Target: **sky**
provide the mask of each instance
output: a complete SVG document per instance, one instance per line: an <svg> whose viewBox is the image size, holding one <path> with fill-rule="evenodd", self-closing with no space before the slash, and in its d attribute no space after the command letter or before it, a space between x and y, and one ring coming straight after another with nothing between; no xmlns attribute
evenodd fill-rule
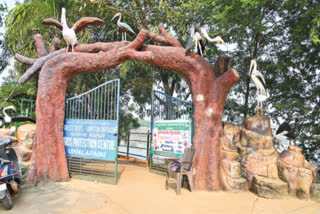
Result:
<svg viewBox="0 0 320 214"><path fill-rule="evenodd" d="M0 0L0 1L1 4L5 3L7 6L8 10L10 10L14 8L17 1L18 2L23 2L23 0ZM14 59L12 59L14 58L10 59L10 63L9 64L11 65L7 66L7 67L0 75L0 85L2 84L4 77L8 76L8 71L13 68L12 67ZM1 27L0 28L0 33L4 33L6 29L6 28L7 27L3 26Z"/></svg>

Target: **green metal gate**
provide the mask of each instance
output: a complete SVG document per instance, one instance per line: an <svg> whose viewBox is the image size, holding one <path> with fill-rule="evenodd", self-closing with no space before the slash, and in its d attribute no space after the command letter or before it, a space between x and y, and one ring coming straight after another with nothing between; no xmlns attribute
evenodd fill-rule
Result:
<svg viewBox="0 0 320 214"><path fill-rule="evenodd" d="M83 179L100 181L105 182L117 183L118 177L118 169L117 150L119 115L119 104L120 80L116 79L105 83L89 91L74 97L66 99L64 133L64 140L66 151L70 176Z"/></svg>
<svg viewBox="0 0 320 214"><path fill-rule="evenodd" d="M169 122L180 120L193 120L193 114L194 110L193 103L190 101L183 100L170 96L159 91L153 90L151 94L151 125L152 141L153 139L153 132L155 127L155 123L160 122ZM149 167L150 171L157 173L163 174L166 172L167 166L164 159L154 156L150 151L149 160ZM150 148L152 148L153 142Z"/></svg>

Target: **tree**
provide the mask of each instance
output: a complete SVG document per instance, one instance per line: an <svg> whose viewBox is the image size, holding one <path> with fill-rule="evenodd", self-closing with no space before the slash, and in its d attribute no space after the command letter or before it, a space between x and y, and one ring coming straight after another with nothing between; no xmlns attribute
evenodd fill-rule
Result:
<svg viewBox="0 0 320 214"><path fill-rule="evenodd" d="M265 103L265 115L271 118L274 124L278 125L284 120L290 123L296 129L298 137L296 143L303 148L303 152L307 159L318 166L320 147L318 136L320 135L318 127L320 123L319 117L314 116L319 113L316 107L320 105L319 82L319 54L320 48L318 44L319 26L319 16L320 6L319 1L300 0L278 1L271 0L263 1L252 0L230 1L214 0L216 1L190 1L179 6L178 11L186 11L190 14L201 12L201 18L203 23L207 24L209 29L222 32L222 36L225 41L233 44L235 48L227 54L232 58L231 64L239 71L240 80L232 89L226 102L224 116L226 121L240 125L245 117L255 113L255 89L248 76L248 72L251 59L256 58L258 62L258 69L264 74L270 96ZM184 14L178 12L176 19L183 19Z"/></svg>
<svg viewBox="0 0 320 214"><path fill-rule="evenodd" d="M54 57L46 62L40 73L39 86L37 100L37 123L36 138L33 153L33 159L29 179L33 183L68 180L68 172L63 140L64 101L68 81L78 74L85 72L93 72L110 69L127 60L136 60L151 63L182 74L190 84L193 93L195 110L194 119L194 146L197 151L194 165L196 189L217 190L222 188L220 181L220 138L222 127L221 122L223 111L223 105L230 88L239 78L237 71L233 69L227 70L229 61L228 57L220 57L214 70L210 66L203 58L195 54L185 57L185 50L178 41L168 35L161 25L159 28L163 36L142 30L133 42L102 43L87 45L80 45L76 47L76 53L63 54L63 50L56 51L61 57ZM167 46L142 45L148 37ZM24 75L28 76L33 67L42 66L39 59ZM38 52L42 46L41 40L36 42ZM101 51L105 51L98 54L88 53ZM42 38L36 35L36 39ZM87 63L88 59L92 63Z"/></svg>
<svg viewBox="0 0 320 214"><path fill-rule="evenodd" d="M5 44L5 40L2 33L0 33L0 48L3 50L0 53L0 75L4 69L5 69L8 64L8 59L7 55L8 49L7 49ZM2 27L4 23L4 16L7 9L5 4L0 3L0 27Z"/></svg>

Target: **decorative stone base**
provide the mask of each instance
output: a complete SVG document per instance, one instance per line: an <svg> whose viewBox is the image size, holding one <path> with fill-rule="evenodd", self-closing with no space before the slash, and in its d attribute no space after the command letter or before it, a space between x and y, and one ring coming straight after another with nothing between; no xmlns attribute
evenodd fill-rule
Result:
<svg viewBox="0 0 320 214"><path fill-rule="evenodd" d="M240 127L229 124L224 124L223 129L223 134L221 137L221 177L225 190L247 190L248 187L260 197L271 198L278 198L289 195L301 198L309 198L310 194L315 199L320 199L320 184L312 184L317 174L316 168L306 161L301 152L301 148L289 145L289 149L279 154L274 146L272 133L270 125L270 119L264 116L256 115L245 120L241 132L241 140L240 137Z"/></svg>
<svg viewBox="0 0 320 214"><path fill-rule="evenodd" d="M313 183L315 184L311 184L310 193L311 194L311 198L315 200L320 200L320 183Z"/></svg>
<svg viewBox="0 0 320 214"><path fill-rule="evenodd" d="M272 179L260 176L254 176L252 182L252 189L258 196L266 198L280 198L288 195L288 184L284 182L279 179Z"/></svg>
<svg viewBox="0 0 320 214"><path fill-rule="evenodd" d="M225 181L227 184L228 188L225 190L233 190L240 191L238 190L243 191L248 191L249 187L248 189L248 184L246 180L242 178L238 177L240 178L232 178L228 176L225 177Z"/></svg>

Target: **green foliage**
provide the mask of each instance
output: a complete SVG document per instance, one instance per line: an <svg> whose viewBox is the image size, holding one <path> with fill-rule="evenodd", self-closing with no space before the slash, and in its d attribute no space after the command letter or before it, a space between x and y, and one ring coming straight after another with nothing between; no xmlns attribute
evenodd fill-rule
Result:
<svg viewBox="0 0 320 214"><path fill-rule="evenodd" d="M0 50L1 48L0 55L0 75L4 69L5 69L8 64L8 50L5 44L5 40L3 38L3 33L0 33ZM4 21L4 17L7 10L6 5L2 3L0 3L0 27L3 27Z"/></svg>

